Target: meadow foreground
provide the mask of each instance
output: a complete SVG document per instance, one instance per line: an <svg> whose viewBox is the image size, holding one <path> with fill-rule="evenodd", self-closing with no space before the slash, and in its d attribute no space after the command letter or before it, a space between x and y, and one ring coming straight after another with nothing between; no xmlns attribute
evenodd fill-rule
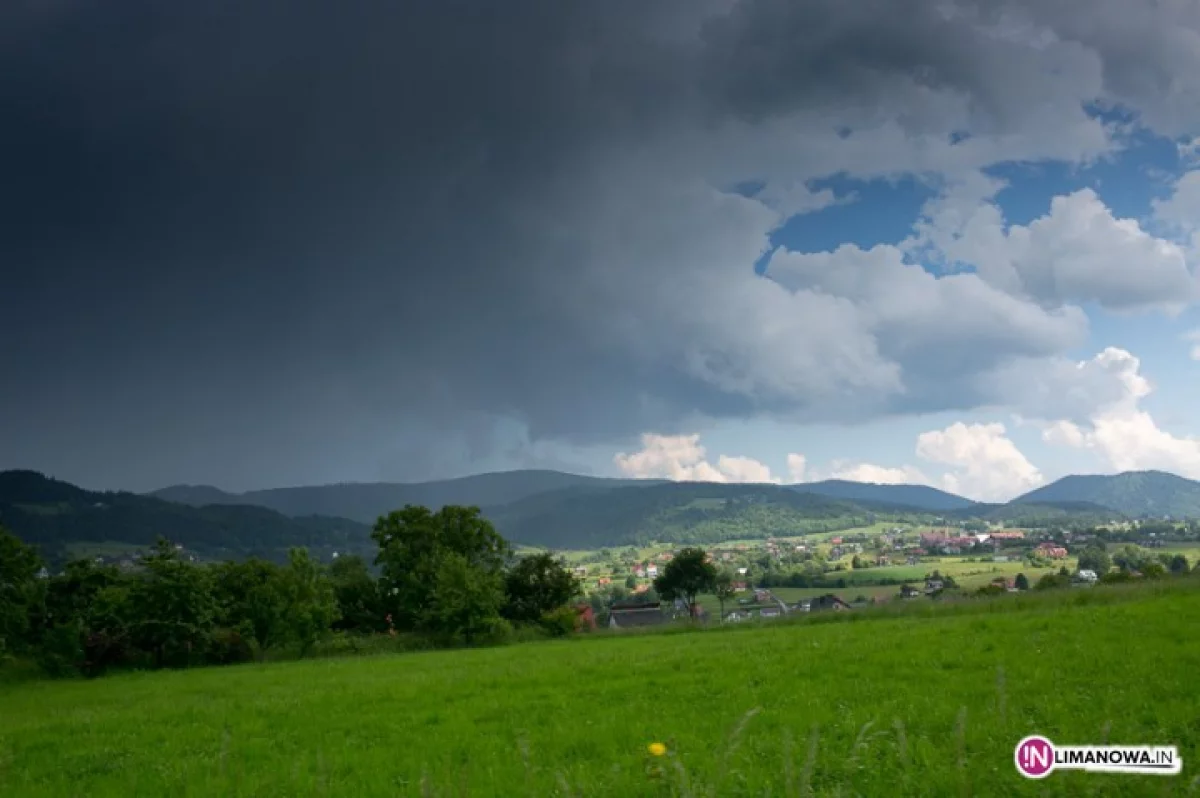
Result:
<svg viewBox="0 0 1200 798"><path fill-rule="evenodd" d="M1193 632L1200 615L1200 585L1190 579L1172 585L1122 589L1106 595L1071 590L1049 600L997 603L998 611L963 615L889 617L852 622L787 624L731 630L569 640L499 648L117 675L96 681L33 681L0 686L0 794L21 796L314 795L626 795L1184 795L1196 789L1200 734L1200 647ZM1182 776L1161 778L1057 772L1042 782L1025 782L1013 769L1013 746L1034 731L1061 743L1175 744L1185 763ZM653 757L646 746L664 743L666 756Z"/></svg>

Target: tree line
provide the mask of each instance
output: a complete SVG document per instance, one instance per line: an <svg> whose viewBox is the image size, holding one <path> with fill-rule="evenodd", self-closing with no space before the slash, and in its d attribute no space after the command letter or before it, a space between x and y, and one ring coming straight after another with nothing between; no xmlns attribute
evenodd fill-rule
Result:
<svg viewBox="0 0 1200 798"><path fill-rule="evenodd" d="M560 560L547 553L519 557L475 507L447 506L436 512L417 505L380 517L370 533L377 547L377 576L362 556L342 556L326 566L313 559L305 548L292 548L284 565L258 558L201 565L187 561L176 547L161 538L131 571L83 558L69 562L60 573L48 574L37 551L0 526L0 659L17 656L35 660L46 673L98 675L113 668L159 668L250 661L284 649L304 657L332 633L408 635L433 645L470 644L503 639L524 628L536 634L563 634L576 628L578 614L569 604L580 595L580 583Z"/></svg>

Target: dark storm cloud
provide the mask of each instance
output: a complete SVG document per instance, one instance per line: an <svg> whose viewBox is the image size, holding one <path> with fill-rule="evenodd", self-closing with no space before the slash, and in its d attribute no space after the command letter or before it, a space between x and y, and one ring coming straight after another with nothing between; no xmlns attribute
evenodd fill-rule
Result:
<svg viewBox="0 0 1200 798"><path fill-rule="evenodd" d="M8 458L63 446L54 436L74 437L82 450L108 425L122 441L96 459L121 461L204 440L222 430L260 428L313 441L366 428L401 441L423 426L447 422L470 433L472 411L531 412L552 432L624 430L625 420L604 419L604 404L581 416L562 395L604 393L604 351L582 351L569 337L555 335L522 294L530 276L523 276L504 199L528 195L545 176L570 165L587 139L635 131L658 103L656 82L670 82L669 70L638 63L637 36L668 21L640 12L641 28L624 33L620 3L602 16L579 4L524 3L516 13L501 4L143 3L32 6L8 28L0 58L4 161L4 320L20 338L5 348ZM556 370L567 386L535 377ZM248 440L248 446L278 447L280 440Z"/></svg>
<svg viewBox="0 0 1200 798"><path fill-rule="evenodd" d="M897 121L908 133L942 133L972 124L985 131L1035 131L1079 115L1068 81L1030 81L1032 66L1003 62L1019 46L970 36L996 9L941 20L928 2L881 4L746 2L466 2L26 2L0 11L0 265L1 467L33 464L88 483L144 487L185 478L245 486L342 477L420 478L455 469L497 447L496 418L523 422L531 439L611 440L654 426L666 431L685 414L746 415L767 410L818 419L870 415L899 395L905 365L882 360L859 307L742 283L777 219L749 201L713 198L701 184L776 168L811 177L840 125ZM1087 58L1071 50L1056 63L1091 96ZM757 135L752 129L805 112L818 124ZM878 171L902 168L908 155L882 158ZM1029 99L1064 107L1048 118ZM808 329L831 337L815 350Z"/></svg>

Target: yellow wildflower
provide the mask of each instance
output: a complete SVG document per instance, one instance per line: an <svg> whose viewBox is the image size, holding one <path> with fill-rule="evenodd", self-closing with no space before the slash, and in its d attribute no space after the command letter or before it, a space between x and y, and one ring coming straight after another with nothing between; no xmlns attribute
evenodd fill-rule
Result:
<svg viewBox="0 0 1200 798"><path fill-rule="evenodd" d="M654 742L648 745L648 750L651 755L656 756L664 756L667 750L665 745L659 742Z"/></svg>

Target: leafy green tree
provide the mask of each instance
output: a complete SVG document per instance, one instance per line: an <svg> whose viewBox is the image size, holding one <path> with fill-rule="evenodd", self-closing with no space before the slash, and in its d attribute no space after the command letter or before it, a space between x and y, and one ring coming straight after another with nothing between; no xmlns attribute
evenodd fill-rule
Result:
<svg viewBox="0 0 1200 798"><path fill-rule="evenodd" d="M155 666L188 664L203 645L213 626L217 610L208 571L185 562L168 542L160 538L149 556L143 559L143 571L130 588L128 598L132 620L132 637L135 644L152 655Z"/></svg>
<svg viewBox="0 0 1200 798"><path fill-rule="evenodd" d="M45 585L37 578L42 563L36 551L4 528L0 526L0 658L7 653L23 651L32 643L31 615L40 615L44 601Z"/></svg>
<svg viewBox="0 0 1200 798"><path fill-rule="evenodd" d="M1059 574L1044 574L1035 585L1035 590L1043 590L1059 588L1069 585L1069 579Z"/></svg>
<svg viewBox="0 0 1200 798"><path fill-rule="evenodd" d="M532 623L538 621L546 614L564 606L580 593L581 587L580 582L561 560L548 553L539 553L520 558L505 576L505 593L506 599L503 615L511 621Z"/></svg>
<svg viewBox="0 0 1200 798"><path fill-rule="evenodd" d="M289 551L289 563L281 572L281 591L284 601L284 618L291 637L299 645L301 656L305 656L319 640L329 632L331 625L338 617L338 605L333 585L318 562L311 558L305 548L294 548Z"/></svg>
<svg viewBox="0 0 1200 798"><path fill-rule="evenodd" d="M724 607L726 602L732 600L736 595L731 574L727 571L722 571L717 574L714 587L714 593L719 603L721 618L724 619Z"/></svg>
<svg viewBox="0 0 1200 798"><path fill-rule="evenodd" d="M1130 544L1126 544L1112 554L1112 562L1124 571L1130 571L1139 570L1144 562L1149 559L1146 555L1146 552L1136 545Z"/></svg>
<svg viewBox="0 0 1200 798"><path fill-rule="evenodd" d="M242 562L227 562L213 567L212 571L217 610L216 622L219 626L242 633L254 641L255 653L260 659L268 649L284 642L289 636L286 599L283 589L283 571L277 565L257 558L253 558Z"/></svg>
<svg viewBox="0 0 1200 798"><path fill-rule="evenodd" d="M494 632L503 622L499 612L504 603L504 585L502 575L498 570L485 570L471 563L465 555L453 551L442 555L434 581L433 592L423 612L422 626L431 631L461 638L470 644L482 636Z"/></svg>
<svg viewBox="0 0 1200 798"><path fill-rule="evenodd" d="M1167 570L1162 563L1155 560L1149 560L1142 564L1141 572L1145 577L1155 579L1160 578L1166 575Z"/></svg>
<svg viewBox="0 0 1200 798"><path fill-rule="evenodd" d="M502 585L502 571L512 549L475 507L447 506L435 513L424 507L409 505L380 518L376 523L371 535L380 548L375 562L381 566L383 599L398 628L413 629L429 624L432 618L442 617L442 610L431 612L444 563L452 555L457 555L455 563L445 574L448 579L456 575L459 567L465 567L483 583Z"/></svg>
<svg viewBox="0 0 1200 798"><path fill-rule="evenodd" d="M1181 554L1176 554L1171 559L1169 565L1170 572L1174 574L1182 574L1189 572L1189 564L1185 555Z"/></svg>
<svg viewBox="0 0 1200 798"><path fill-rule="evenodd" d="M1101 545L1088 545L1080 554L1078 560L1078 567L1082 570L1091 570L1101 577L1112 568L1112 560L1105 548Z"/></svg>
<svg viewBox="0 0 1200 798"><path fill-rule="evenodd" d="M130 581L115 566L100 564L90 559L79 559L67 563L61 573L47 579L46 608L46 619L48 627L85 619L98 593L107 588Z"/></svg>
<svg viewBox="0 0 1200 798"><path fill-rule="evenodd" d="M369 632L381 632L386 630L385 617L387 613L382 604L378 580L372 576L364 559L356 555L336 557L329 569L329 577L333 585L339 611L339 619L332 624L335 629Z"/></svg>
<svg viewBox="0 0 1200 798"><path fill-rule="evenodd" d="M1030 585L1027 576L1023 573L1019 573L1015 579L1014 585L1018 590L1025 591L1030 589Z"/></svg>
<svg viewBox="0 0 1200 798"><path fill-rule="evenodd" d="M687 605L689 616L694 616L697 594L714 592L717 579L717 571L714 565L707 561L707 555L704 549L696 547L688 547L679 551L666 566L663 573L654 580L654 588L660 597L668 601L680 599Z"/></svg>
<svg viewBox="0 0 1200 798"><path fill-rule="evenodd" d="M638 580L637 577L631 574L625 579L624 585L627 589L632 590L636 588L638 584Z"/></svg>

